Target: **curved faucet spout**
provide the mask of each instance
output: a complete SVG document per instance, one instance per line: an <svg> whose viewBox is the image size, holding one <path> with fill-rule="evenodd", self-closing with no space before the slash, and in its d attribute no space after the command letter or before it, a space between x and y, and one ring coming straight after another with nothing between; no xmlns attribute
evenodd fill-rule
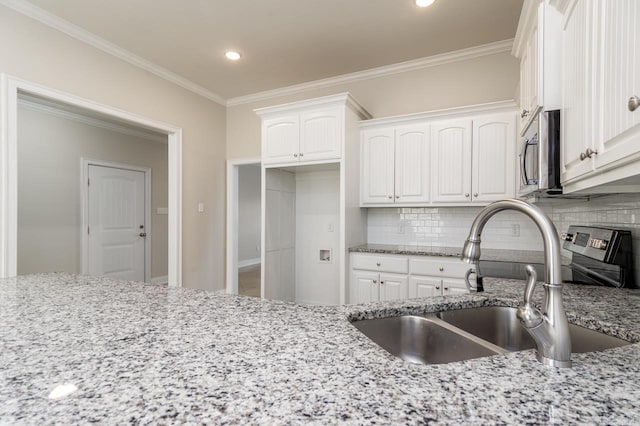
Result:
<svg viewBox="0 0 640 426"><path fill-rule="evenodd" d="M477 263L481 255L480 245L482 232L488 220L500 211L511 210L522 212L533 220L542 234L544 244L545 260L545 298L542 314L533 306L530 300L533 294L536 278L533 268L528 267L527 271L529 278L525 295L525 303L518 312L518 317L537 344L537 358L546 365L561 367L571 367L571 346L568 322L563 306L562 299L560 249L560 243L556 229L551 221L540 208L524 201L513 199L508 199L495 202L481 210L473 222L470 232L462 251L461 260L470 263Z"/></svg>
<svg viewBox="0 0 640 426"><path fill-rule="evenodd" d="M545 256L545 282L551 284L561 284L560 244L557 232L555 227L551 221L541 209L529 203L515 199L508 199L495 202L487 206L478 214L473 223L470 232L463 249L461 259L468 263L474 263L478 261L481 253L480 246L482 232L487 221L496 214L505 210L513 210L521 212L528 216L535 222L543 237Z"/></svg>

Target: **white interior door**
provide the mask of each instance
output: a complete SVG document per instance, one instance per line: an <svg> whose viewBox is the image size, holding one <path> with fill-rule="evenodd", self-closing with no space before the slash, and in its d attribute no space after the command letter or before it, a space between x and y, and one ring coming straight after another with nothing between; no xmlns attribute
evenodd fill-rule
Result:
<svg viewBox="0 0 640 426"><path fill-rule="evenodd" d="M88 165L89 182L88 197L88 274L96 276L109 276L128 280L145 281L145 240L146 236L145 211L145 172L93 165Z"/></svg>

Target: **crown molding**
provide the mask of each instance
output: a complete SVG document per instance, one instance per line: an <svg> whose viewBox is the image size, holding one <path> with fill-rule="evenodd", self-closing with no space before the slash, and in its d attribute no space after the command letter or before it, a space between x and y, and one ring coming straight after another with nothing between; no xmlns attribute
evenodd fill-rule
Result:
<svg viewBox="0 0 640 426"><path fill-rule="evenodd" d="M473 47L394 64L327 78L281 88L228 99L226 106L235 106L303 92L353 82L386 76L416 70L422 69L479 57L511 51L513 46L513 39L509 39Z"/></svg>
<svg viewBox="0 0 640 426"><path fill-rule="evenodd" d="M18 105L30 110L82 123L88 125L120 133L154 142L168 144L167 136L158 135L143 131L134 129L81 114L56 108L51 106L45 105L29 99L19 98Z"/></svg>
<svg viewBox="0 0 640 426"><path fill-rule="evenodd" d="M530 35L537 23L538 17L538 10L541 0L525 0L521 12L512 49L512 55L518 58L521 58Z"/></svg>
<svg viewBox="0 0 640 426"><path fill-rule="evenodd" d="M358 114L361 120L368 120L373 116L353 98L350 93L346 92L337 94L284 104L256 109L254 111L258 116L263 117L274 114L278 114L289 111L299 111L308 108L314 108L318 106L341 105L345 105L349 107Z"/></svg>
<svg viewBox="0 0 640 426"><path fill-rule="evenodd" d="M221 105L226 106L226 100L219 95L167 69L145 59L84 29L42 9L25 0L0 0L0 4L68 35L76 39L155 75Z"/></svg>
<svg viewBox="0 0 640 426"><path fill-rule="evenodd" d="M364 129L383 127L393 125L401 125L416 124L434 120L452 119L477 114L484 114L506 112L515 112L519 109L517 103L513 100L505 100L496 102L457 107L403 115L386 117L362 121L359 124L359 128Z"/></svg>

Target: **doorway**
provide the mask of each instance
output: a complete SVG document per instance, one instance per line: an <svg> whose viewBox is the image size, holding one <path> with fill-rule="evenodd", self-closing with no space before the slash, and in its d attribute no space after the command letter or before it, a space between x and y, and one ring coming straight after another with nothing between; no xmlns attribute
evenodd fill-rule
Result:
<svg viewBox="0 0 640 426"><path fill-rule="evenodd" d="M229 160L227 166L227 293L255 297L260 297L261 255L261 207L262 201L261 188L262 172L260 159Z"/></svg>
<svg viewBox="0 0 640 426"><path fill-rule="evenodd" d="M149 281L151 270L151 220L150 216L151 168L99 161L83 159L83 171L80 184L83 189L82 206L83 215L82 220L83 247L82 252L82 273L94 276L106 276L135 281Z"/></svg>
<svg viewBox="0 0 640 426"><path fill-rule="evenodd" d="M165 281L171 287L182 287L182 188L181 184L182 168L182 130L178 127L147 118L70 94L6 75L0 73L0 124L0 181L0 277L11 277L17 275L18 264L18 103L20 98L24 96L35 97L46 102L53 102L76 111L81 110L88 116L105 118L113 124L149 131L164 136L167 149L168 165L165 181L168 185L166 207L158 208L157 214L165 215L168 230L166 256L167 273ZM38 230L33 230L33 237L36 241L39 237ZM55 196L45 191L41 191L42 196ZM76 163L73 168L76 172L79 168ZM62 200L55 200L59 204L64 204ZM51 145L50 150L57 148ZM66 251L58 250L61 254ZM46 210L40 209L45 214Z"/></svg>

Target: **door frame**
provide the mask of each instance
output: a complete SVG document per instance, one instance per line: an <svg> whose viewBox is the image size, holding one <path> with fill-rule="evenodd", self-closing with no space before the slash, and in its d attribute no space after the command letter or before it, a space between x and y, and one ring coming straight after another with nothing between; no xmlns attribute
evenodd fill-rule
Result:
<svg viewBox="0 0 640 426"><path fill-rule="evenodd" d="M0 278L11 277L17 275L17 201L18 194L17 181L17 140L18 98L20 94L27 94L71 105L167 135L168 141L168 286L173 287L182 287L182 132L181 128L61 91L14 77L3 73L0 77Z"/></svg>
<svg viewBox="0 0 640 426"><path fill-rule="evenodd" d="M239 166L246 165L262 165L262 159L258 157L227 160L227 201L226 224L226 292L229 294L238 294L238 215L239 175ZM261 196L261 203L265 200Z"/></svg>
<svg viewBox="0 0 640 426"><path fill-rule="evenodd" d="M132 171L144 173L144 181L145 231L147 235L145 239L144 272L144 282L151 282L151 241L152 237L151 214L151 168L131 165L127 164L114 162L81 158L80 186L81 190L80 198L81 204L81 273L85 275L89 275L89 241L88 234L83 231L89 227L89 186L86 184L89 177L89 166L96 166L105 167Z"/></svg>

